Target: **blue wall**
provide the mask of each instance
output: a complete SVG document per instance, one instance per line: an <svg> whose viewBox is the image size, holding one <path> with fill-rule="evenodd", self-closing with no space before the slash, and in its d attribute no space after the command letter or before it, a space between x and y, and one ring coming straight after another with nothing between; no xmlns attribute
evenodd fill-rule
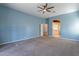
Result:
<svg viewBox="0 0 79 59"><path fill-rule="evenodd" d="M53 35L52 34L52 20L54 19L58 19L56 18L60 17L61 25L60 24L61 28L61 37L63 38L67 38L75 40L79 40L79 11L75 12L67 14L60 15L52 17L47 20L49 20L48 25L49 23L49 36Z"/></svg>
<svg viewBox="0 0 79 59"><path fill-rule="evenodd" d="M40 24L46 23L46 20L44 19L33 16L26 14L23 13L15 10L9 9L11 8L4 7L0 7L0 44L10 42L18 41L24 39L30 39L31 38L40 36Z"/></svg>
<svg viewBox="0 0 79 59"><path fill-rule="evenodd" d="M56 18L56 20L59 16L60 17L61 25L61 37L66 38L72 39L79 40L79 30L77 32L74 28L74 24L77 22L79 25L79 11L72 13L60 15L52 17L47 20L48 19L44 19L33 16L26 14L23 13L12 9L5 7L1 7L0 5L0 44L9 42L13 42L25 39L30 39L31 38L40 36L40 24L47 23L49 24L49 35L52 35L52 20ZM79 26L77 27L79 28Z"/></svg>

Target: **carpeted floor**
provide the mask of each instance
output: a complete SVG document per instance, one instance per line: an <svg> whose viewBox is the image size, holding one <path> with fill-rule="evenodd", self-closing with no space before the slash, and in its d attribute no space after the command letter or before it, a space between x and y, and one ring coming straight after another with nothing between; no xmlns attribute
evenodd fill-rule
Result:
<svg viewBox="0 0 79 59"><path fill-rule="evenodd" d="M37 37L39 38L35 38L31 39L18 42L10 44L8 44L0 46L0 56L79 56L79 42L68 40L59 39L51 37Z"/></svg>

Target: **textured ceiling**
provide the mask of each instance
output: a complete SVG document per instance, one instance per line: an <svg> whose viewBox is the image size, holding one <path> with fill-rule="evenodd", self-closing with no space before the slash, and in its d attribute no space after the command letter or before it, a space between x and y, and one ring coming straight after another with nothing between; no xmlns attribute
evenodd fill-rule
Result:
<svg viewBox="0 0 79 59"><path fill-rule="evenodd" d="M54 6L55 8L50 11L53 11L49 13L47 12L44 14L43 15L40 11L39 13L39 9L36 7L39 6L44 5L44 3L7 3L3 5L6 6L19 11L29 14L35 16L43 18L47 18L58 15L63 14L74 12L79 10L79 4L77 3L49 3L48 7L49 6ZM55 11L55 13L52 12Z"/></svg>

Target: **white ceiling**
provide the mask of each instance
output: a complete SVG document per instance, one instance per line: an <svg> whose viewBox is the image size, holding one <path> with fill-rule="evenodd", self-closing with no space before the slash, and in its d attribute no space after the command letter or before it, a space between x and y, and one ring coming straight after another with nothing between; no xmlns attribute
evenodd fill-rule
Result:
<svg viewBox="0 0 79 59"><path fill-rule="evenodd" d="M49 3L48 7L49 6L53 6L56 7L50 11L52 11L52 12L48 13L48 12L44 14L43 15L40 11L39 13L39 8L38 10L37 6L44 5L44 3L6 3L5 6L9 7L16 10L29 14L43 18L47 18L58 15L63 14L74 12L78 10L79 10L79 6L78 8L79 4L77 3ZM54 9L55 13L53 13L53 12Z"/></svg>

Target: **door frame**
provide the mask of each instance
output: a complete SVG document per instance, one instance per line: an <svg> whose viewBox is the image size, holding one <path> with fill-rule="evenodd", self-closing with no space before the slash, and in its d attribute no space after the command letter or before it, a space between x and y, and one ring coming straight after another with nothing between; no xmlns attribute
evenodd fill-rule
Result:
<svg viewBox="0 0 79 59"><path fill-rule="evenodd" d="M45 34L44 30L45 31L47 32L47 36L48 36L48 24L41 24L40 27L41 25L40 29L41 27L40 31L41 29L40 36L44 36L44 32ZM47 29L46 30L44 29L44 25L47 25Z"/></svg>
<svg viewBox="0 0 79 59"><path fill-rule="evenodd" d="M61 24L59 17L58 19L53 19L52 22L52 35L54 38L53 31L53 21L55 20L59 21L60 25ZM60 30L60 26L59 27L59 34L61 38Z"/></svg>

